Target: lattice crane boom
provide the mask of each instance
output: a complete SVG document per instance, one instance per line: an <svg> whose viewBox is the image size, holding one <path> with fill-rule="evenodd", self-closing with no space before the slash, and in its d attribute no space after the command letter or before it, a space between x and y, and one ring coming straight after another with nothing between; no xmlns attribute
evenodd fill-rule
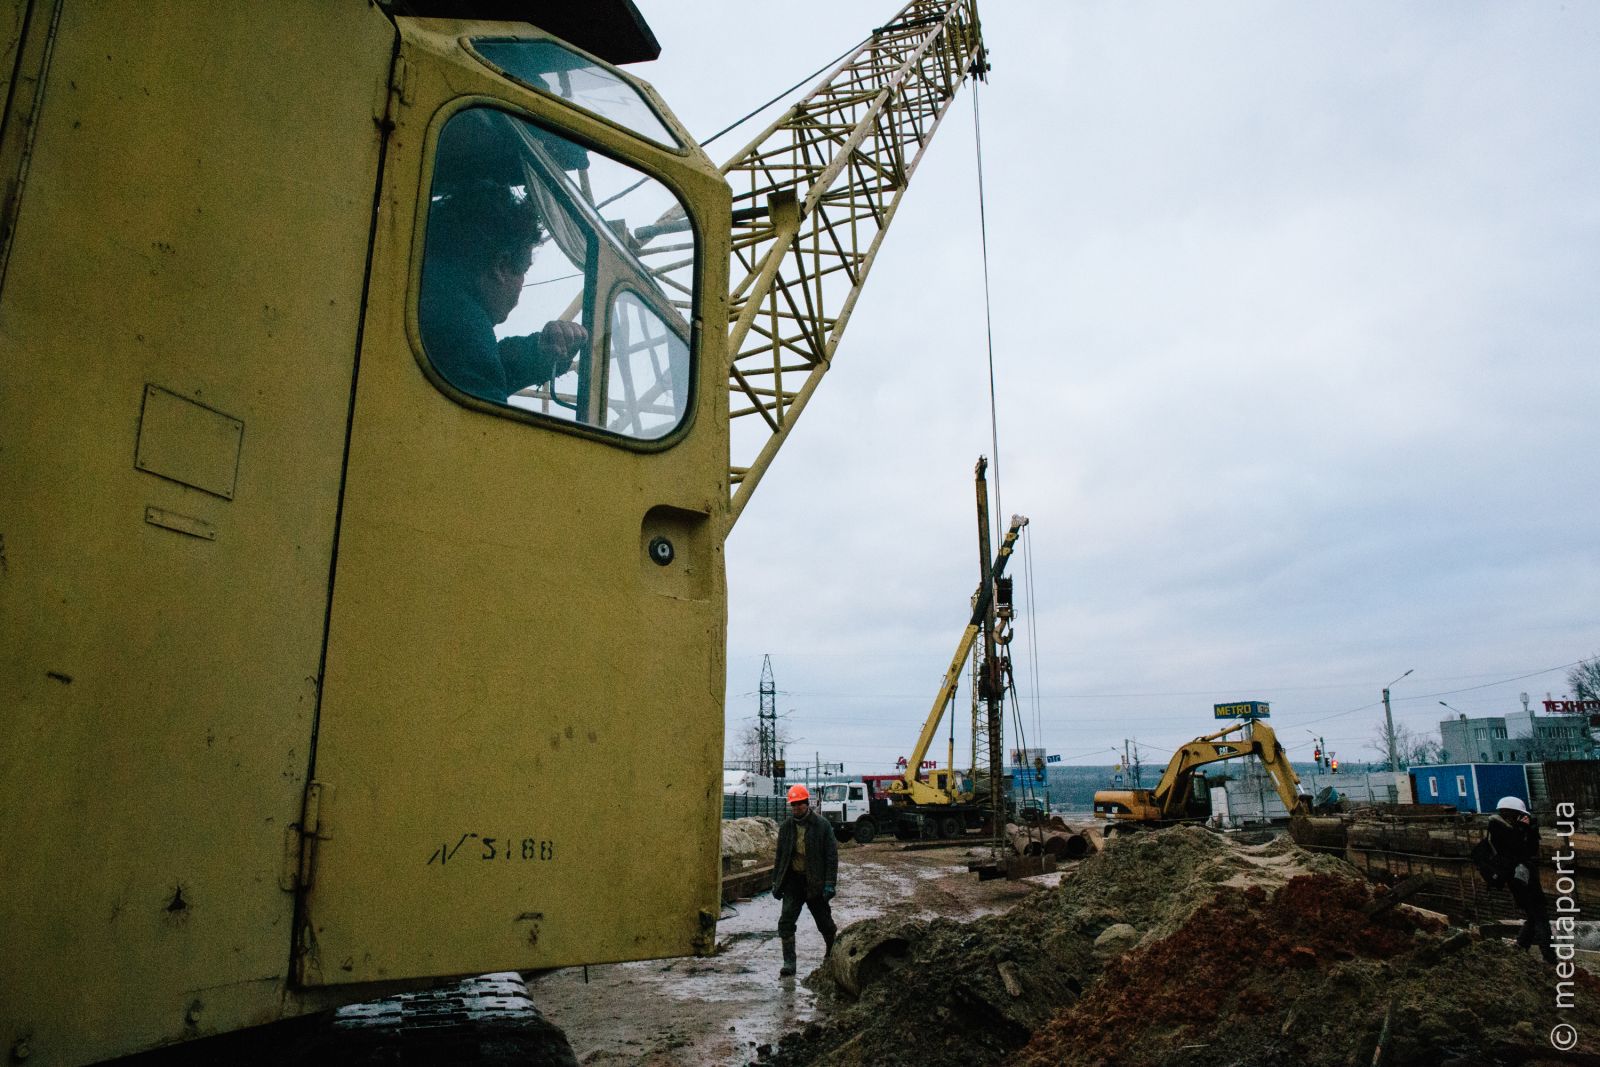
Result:
<svg viewBox="0 0 1600 1067"><path fill-rule="evenodd" d="M975 0L913 0L827 77L722 168L733 191L733 255L729 330L731 449L729 526L733 523L829 367L846 324L911 176L965 78L987 72Z"/></svg>

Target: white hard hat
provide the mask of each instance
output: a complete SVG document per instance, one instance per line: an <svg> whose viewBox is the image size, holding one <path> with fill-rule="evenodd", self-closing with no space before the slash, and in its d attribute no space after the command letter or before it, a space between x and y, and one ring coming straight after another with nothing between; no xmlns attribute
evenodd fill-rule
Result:
<svg viewBox="0 0 1600 1067"><path fill-rule="evenodd" d="M1528 813L1527 807L1521 798L1514 796L1505 796L1497 804L1497 810L1510 810L1519 812L1524 814Z"/></svg>

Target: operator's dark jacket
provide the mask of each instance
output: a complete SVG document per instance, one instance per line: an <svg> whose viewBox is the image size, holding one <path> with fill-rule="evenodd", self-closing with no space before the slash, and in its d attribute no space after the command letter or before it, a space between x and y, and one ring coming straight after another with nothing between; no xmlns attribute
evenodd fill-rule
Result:
<svg viewBox="0 0 1600 1067"><path fill-rule="evenodd" d="M1488 838L1494 850L1502 881L1510 883L1513 870L1518 864L1526 864L1532 872L1537 868L1540 844L1537 821L1531 818L1525 825L1507 821L1497 813L1487 820Z"/></svg>
<svg viewBox="0 0 1600 1067"><path fill-rule="evenodd" d="M807 898L815 898L823 895L825 885L835 884L837 873L837 846L835 834L829 821L816 811L812 809L805 822L807 836L805 849ZM781 824L778 835L773 894L781 898L783 881L789 870L794 855L797 821L791 816Z"/></svg>

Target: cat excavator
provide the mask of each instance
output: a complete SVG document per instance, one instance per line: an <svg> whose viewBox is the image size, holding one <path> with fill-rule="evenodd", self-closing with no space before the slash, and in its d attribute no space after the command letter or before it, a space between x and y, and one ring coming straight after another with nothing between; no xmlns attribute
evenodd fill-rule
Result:
<svg viewBox="0 0 1600 1067"><path fill-rule="evenodd" d="M1095 817L1104 820L1106 834L1125 829L1162 827L1184 822L1202 822L1210 816L1211 810L1207 781L1200 769L1213 763L1255 756L1267 770L1278 795L1291 815L1306 810L1311 799L1301 791L1300 781L1274 731L1263 721L1237 723L1217 732L1193 740L1176 751L1154 789L1097 790L1093 799Z"/></svg>
<svg viewBox="0 0 1600 1067"><path fill-rule="evenodd" d="M964 82L987 71L975 0L911 0L720 167L630 65L661 49L631 0L280 0L276 2L3 0L0 20L0 709L1 895L0 1052L28 1065L94 1062L434 985L449 976L712 953L716 945L727 613L723 542L818 387L922 155ZM601 774L609 803L582 804Z"/></svg>

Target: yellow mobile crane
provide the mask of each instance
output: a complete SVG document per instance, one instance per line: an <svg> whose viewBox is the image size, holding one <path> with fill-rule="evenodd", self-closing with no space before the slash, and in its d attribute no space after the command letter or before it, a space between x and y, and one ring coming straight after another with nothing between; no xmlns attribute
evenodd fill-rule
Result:
<svg viewBox="0 0 1600 1067"><path fill-rule="evenodd" d="M1196 772L1210 763L1256 756L1266 769L1280 798L1291 815L1306 808L1310 799L1301 792L1299 780L1273 730L1264 722L1258 720L1248 723L1237 723L1223 730L1195 739L1175 752L1155 789L1098 790L1093 797L1095 817L1107 820L1106 831L1124 827L1156 827L1182 822L1203 821L1212 813L1204 775ZM1243 735L1235 740L1228 740L1235 733Z"/></svg>
<svg viewBox="0 0 1600 1067"><path fill-rule="evenodd" d="M286 0L274 3L8 1L0 9L0 545L1 869L0 1050L28 1064L79 1064L306 1013L464 974L705 953L715 947L726 615L723 540L826 370L908 181L964 79L986 70L974 0L913 0L734 158L719 168L646 83L617 67L660 50L630 0ZM606 805L585 804L597 772L609 780Z"/></svg>
<svg viewBox="0 0 1600 1067"><path fill-rule="evenodd" d="M975 472L982 580L972 599L972 612L901 777L889 783L890 813L894 816L896 836L954 838L979 827L997 811L1004 810L1004 796L996 754L1000 751L999 701L1004 684L996 612L1003 576L1028 518L1015 514L992 564L987 557L989 549L986 460L980 459ZM985 739L990 759L987 767L972 767L973 779L983 770L984 780L963 782L954 769L954 743L952 735L946 767L932 769L925 780L920 769L937 731L956 694L962 671L980 637L984 638L984 673L978 684L989 710Z"/></svg>

